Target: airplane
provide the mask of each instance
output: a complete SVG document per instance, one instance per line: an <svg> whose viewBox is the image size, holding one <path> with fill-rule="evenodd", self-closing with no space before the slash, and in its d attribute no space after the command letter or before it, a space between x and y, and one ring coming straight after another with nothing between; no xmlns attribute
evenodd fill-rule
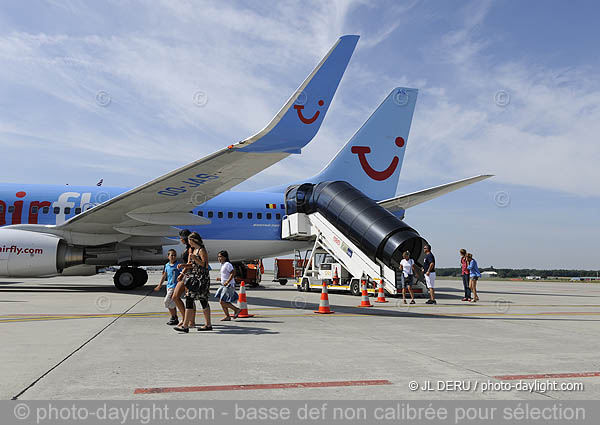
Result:
<svg viewBox="0 0 600 425"><path fill-rule="evenodd" d="M26 184L0 184L0 277L35 277L94 274L99 266L120 266L112 279L119 290L128 290L144 285L149 278L142 266L164 265L167 249L183 249L177 238L180 228L187 228L202 235L211 262L216 260L217 252L224 249L229 252L232 262L269 257L308 248L307 242L281 240L281 221L285 214L285 190L291 183L251 192L230 191L233 187L292 154L297 154L314 138L324 118L358 41L359 36L347 35L339 39L266 127L255 135L132 189L118 187ZM395 196L417 97L418 89L395 87L372 115L320 173L300 183L318 183L324 181L345 180L400 218L408 208L492 176L481 175L401 196Z"/></svg>

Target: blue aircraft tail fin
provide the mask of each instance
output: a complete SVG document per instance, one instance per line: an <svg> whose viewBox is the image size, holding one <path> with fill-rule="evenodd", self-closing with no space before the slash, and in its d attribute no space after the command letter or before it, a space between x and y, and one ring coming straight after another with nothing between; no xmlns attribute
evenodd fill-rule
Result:
<svg viewBox="0 0 600 425"><path fill-rule="evenodd" d="M375 200L387 199L395 196L402 164L407 143L418 91L410 88L395 88L381 104L363 125L320 173L306 181L314 183L325 181L345 180Z"/></svg>
<svg viewBox="0 0 600 425"><path fill-rule="evenodd" d="M352 55L359 38L357 35L347 35L340 38L323 59L294 93L274 118L265 128L255 135L239 143L236 148L242 151L253 152L275 152L300 153L300 149L310 142L318 131Z"/></svg>

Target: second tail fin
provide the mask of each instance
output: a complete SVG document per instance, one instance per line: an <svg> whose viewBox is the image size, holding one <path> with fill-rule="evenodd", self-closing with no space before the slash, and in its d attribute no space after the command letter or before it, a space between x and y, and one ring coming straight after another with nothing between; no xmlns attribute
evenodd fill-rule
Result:
<svg viewBox="0 0 600 425"><path fill-rule="evenodd" d="M418 90L410 88L395 88L363 125L337 154L329 164L317 175L306 180L313 183L324 181L344 180L374 199L378 200L390 198L395 195L416 102Z"/></svg>

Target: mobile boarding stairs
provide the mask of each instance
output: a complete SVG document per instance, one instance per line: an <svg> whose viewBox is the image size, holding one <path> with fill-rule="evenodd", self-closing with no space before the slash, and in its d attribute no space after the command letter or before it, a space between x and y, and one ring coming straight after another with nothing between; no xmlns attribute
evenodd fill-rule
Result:
<svg viewBox="0 0 600 425"><path fill-rule="evenodd" d="M378 284L381 280L387 294L396 295L402 290L396 276L396 270L401 270L400 262L403 252L409 251L416 264L422 264L423 256L423 247L427 242L413 229L387 210L346 182L339 181L291 186L286 190L286 215L282 222L282 239L311 241L315 240L310 259L298 284L300 290L308 290L321 287L325 279L329 288L349 290L356 295L360 295L360 280L366 280L371 293L375 292ZM315 263L315 255L325 252L335 259L332 267L327 266L325 271ZM415 295L427 293L425 285L415 279L412 284ZM339 272L335 263L341 265Z"/></svg>

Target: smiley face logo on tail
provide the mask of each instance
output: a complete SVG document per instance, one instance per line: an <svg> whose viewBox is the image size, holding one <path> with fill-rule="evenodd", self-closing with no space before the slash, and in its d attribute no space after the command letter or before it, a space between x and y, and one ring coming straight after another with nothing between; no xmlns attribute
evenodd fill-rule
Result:
<svg viewBox="0 0 600 425"><path fill-rule="evenodd" d="M302 110L304 109L304 105L299 105L298 104L294 105L294 107L297 111L298 116L301 121L305 124L311 124L316 121L320 113L321 112L317 110L314 115L310 118L307 118L303 116ZM319 103L319 107L324 105L324 101L323 100L319 100L318 105Z"/></svg>
<svg viewBox="0 0 600 425"><path fill-rule="evenodd" d="M385 169L381 171L377 171L371 167L365 155L371 152L371 148L364 146L352 146L351 152L358 155L359 161L366 174L374 180L381 181L388 179L394 172L400 161L398 157L394 156L389 166ZM405 141L402 137L397 137L395 140L395 144L400 148L404 147Z"/></svg>

